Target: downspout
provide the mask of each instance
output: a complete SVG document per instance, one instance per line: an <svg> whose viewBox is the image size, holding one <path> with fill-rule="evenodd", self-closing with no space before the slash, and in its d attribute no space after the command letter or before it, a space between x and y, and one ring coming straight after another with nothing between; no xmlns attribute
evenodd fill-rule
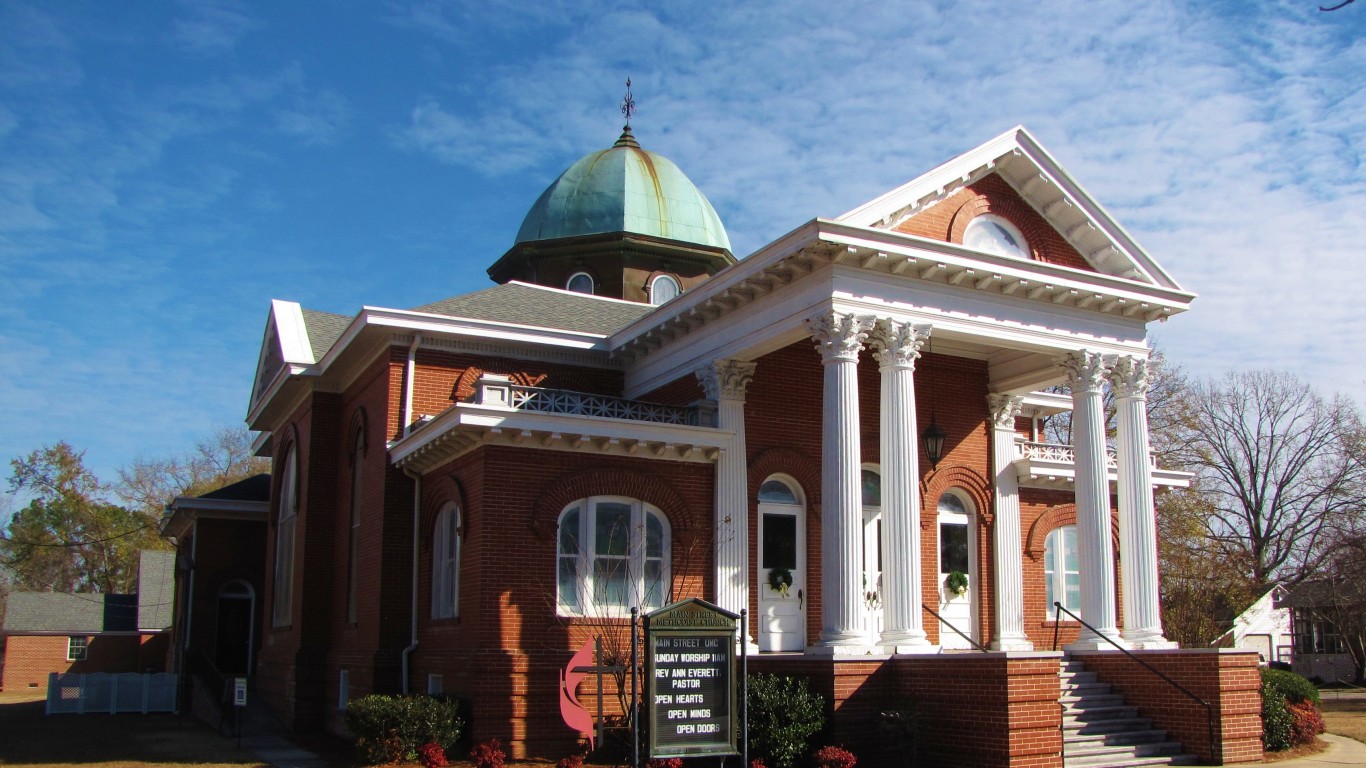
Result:
<svg viewBox="0 0 1366 768"><path fill-rule="evenodd" d="M402 473L413 479L413 567L411 619L408 634L408 647L403 649L402 665L403 671L403 693L408 694L410 686L408 680L413 651L417 646L417 542L418 524L422 511L422 476L405 467ZM403 376L403 413L402 434L406 436L413 422L413 381L417 373L417 348L422 345L422 333L413 333L413 344L408 347L408 367Z"/></svg>
<svg viewBox="0 0 1366 768"><path fill-rule="evenodd" d="M402 676L402 694L410 694L410 658L418 643L418 557L420 510L421 506L421 476L404 467L404 474L414 480L414 498L412 528L410 644L403 649L401 658Z"/></svg>
<svg viewBox="0 0 1366 768"><path fill-rule="evenodd" d="M415 371L415 358L416 352L423 339L421 332L415 332L412 343L409 348L407 358L405 374L405 383L401 416L400 437L408 435L413 418L413 398Z"/></svg>

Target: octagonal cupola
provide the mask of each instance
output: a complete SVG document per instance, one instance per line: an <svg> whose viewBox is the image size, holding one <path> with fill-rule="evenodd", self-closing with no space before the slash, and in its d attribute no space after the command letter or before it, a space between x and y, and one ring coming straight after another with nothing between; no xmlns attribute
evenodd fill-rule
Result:
<svg viewBox="0 0 1366 768"><path fill-rule="evenodd" d="M496 282L520 281L632 301L661 304L734 262L725 228L711 203L676 165L663 155L640 148L628 122L618 140L609 148L585 155L563 172L535 201L520 227L514 246L487 271Z"/></svg>

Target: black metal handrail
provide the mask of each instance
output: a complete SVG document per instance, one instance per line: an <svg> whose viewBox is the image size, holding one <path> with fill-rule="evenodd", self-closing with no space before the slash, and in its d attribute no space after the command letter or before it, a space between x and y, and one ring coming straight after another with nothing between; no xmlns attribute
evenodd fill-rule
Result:
<svg viewBox="0 0 1366 768"><path fill-rule="evenodd" d="M989 649L982 645L960 630L950 622L946 620L939 614L927 605L922 602L922 608L929 613L954 632L966 640L977 649L985 653L990 653Z"/></svg>
<svg viewBox="0 0 1366 768"><path fill-rule="evenodd" d="M1076 614L1062 606L1060 602L1054 601L1054 607L1059 611L1066 614L1096 635L1112 645L1131 659L1166 682L1189 698L1196 702L1205 708L1207 720L1207 734L1211 759L1215 752L1215 737L1213 704L1201 698L1167 675L1149 664L1083 620ZM1055 623L1054 641L1053 650L1057 650L1058 627Z"/></svg>

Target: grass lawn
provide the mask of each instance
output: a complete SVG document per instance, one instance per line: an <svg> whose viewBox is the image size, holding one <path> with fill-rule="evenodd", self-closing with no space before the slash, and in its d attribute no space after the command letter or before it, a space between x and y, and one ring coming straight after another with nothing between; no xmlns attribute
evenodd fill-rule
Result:
<svg viewBox="0 0 1366 768"><path fill-rule="evenodd" d="M1350 698L1337 696L1325 690L1321 695L1322 709L1327 732L1348 737L1366 743L1366 697L1356 696Z"/></svg>
<svg viewBox="0 0 1366 768"><path fill-rule="evenodd" d="M43 699L23 692L0 694L0 765L45 768L61 765L84 765L102 768L254 768L264 766L248 750L238 750L235 741L222 737L214 730L192 718L167 714L143 715L45 715Z"/></svg>

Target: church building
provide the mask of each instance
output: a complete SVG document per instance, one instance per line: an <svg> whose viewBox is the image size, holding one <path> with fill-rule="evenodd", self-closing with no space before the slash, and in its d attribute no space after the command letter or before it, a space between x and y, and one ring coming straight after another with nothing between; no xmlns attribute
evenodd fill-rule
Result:
<svg viewBox="0 0 1366 768"><path fill-rule="evenodd" d="M1256 654L1177 647L1164 637L1158 595L1154 493L1190 478L1154 465L1148 441L1149 325L1186 311L1193 299L1024 128L1015 128L840 216L810 221L740 259L709 200L672 161L641 146L628 125L615 144L577 160L533 202L508 251L489 256L492 287L453 297L414 295L414 308L365 307L353 315L330 314L278 299L270 305L247 420L273 462L259 636L253 638L253 689L293 727L340 730L346 701L373 692L445 693L469 701L474 739L500 738L513 755L560 759L582 738L560 720L557 674L588 637L621 637L630 615L694 596L749 616L748 669L804 676L828 701L827 742L850 747L865 765L885 761L878 712L915 710L919 759L926 765L1047 766L1113 748L1224 764L1261 759ZM1129 740L1096 730L1106 708L1150 724ZM1045 442L1041 420L1070 412L1071 444ZM1111 698L1087 710L1079 690L1105 683Z"/></svg>

